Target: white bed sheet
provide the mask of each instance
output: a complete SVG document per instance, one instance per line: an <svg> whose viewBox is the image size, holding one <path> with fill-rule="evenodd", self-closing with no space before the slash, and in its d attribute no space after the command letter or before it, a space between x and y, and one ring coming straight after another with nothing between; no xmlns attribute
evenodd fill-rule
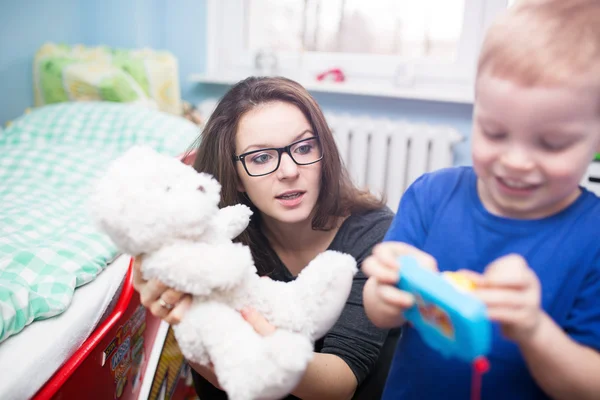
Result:
<svg viewBox="0 0 600 400"><path fill-rule="evenodd" d="M122 254L91 282L75 290L72 302L65 312L55 317L34 322L19 333L0 344L0 400L22 400L31 398L71 355L78 349L94 330L113 301L116 293L120 288L128 268L130 257Z"/></svg>

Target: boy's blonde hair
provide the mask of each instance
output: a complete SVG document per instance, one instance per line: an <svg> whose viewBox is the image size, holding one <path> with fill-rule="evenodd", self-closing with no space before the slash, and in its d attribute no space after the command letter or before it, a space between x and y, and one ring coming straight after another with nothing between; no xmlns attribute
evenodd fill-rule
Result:
<svg viewBox="0 0 600 400"><path fill-rule="evenodd" d="M479 59L477 76L489 74L495 77L506 78L522 85L549 85L569 83L588 85L600 85L600 0L522 0L509 9L506 14L497 20L487 32Z"/></svg>

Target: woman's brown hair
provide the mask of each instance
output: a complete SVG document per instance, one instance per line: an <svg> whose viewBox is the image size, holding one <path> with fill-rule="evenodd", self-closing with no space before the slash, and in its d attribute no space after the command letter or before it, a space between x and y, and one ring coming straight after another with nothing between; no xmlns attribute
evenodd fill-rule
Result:
<svg viewBox="0 0 600 400"><path fill-rule="evenodd" d="M311 126L314 133L319 136L323 149L322 172L319 197L313 212L312 227L316 230L327 230L332 228L333 218L383 207L384 201L354 186L342 162L331 131L319 106L306 89L294 81L280 77L250 77L234 85L221 99L208 120L199 139L193 167L199 172L212 174L222 184L220 207L244 203L254 211L250 226L235 240L250 246L259 275L269 274L276 266L276 258L260 228L260 214L245 193L238 192L238 177L235 164L232 159L235 152L235 140L239 122L246 113L261 104L280 101L295 105L304 115Z"/></svg>

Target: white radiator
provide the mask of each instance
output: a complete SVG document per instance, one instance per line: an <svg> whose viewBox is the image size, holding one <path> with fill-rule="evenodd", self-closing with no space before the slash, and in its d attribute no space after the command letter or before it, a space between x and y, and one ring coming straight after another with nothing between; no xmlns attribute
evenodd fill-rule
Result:
<svg viewBox="0 0 600 400"><path fill-rule="evenodd" d="M368 189L375 194L385 194L388 206L396 212L402 194L412 182L424 173L453 165L453 146L464 138L454 128L370 118L338 114L326 113L325 117L333 133L342 158L353 180L357 186Z"/></svg>
<svg viewBox="0 0 600 400"><path fill-rule="evenodd" d="M600 196L600 159L596 159L598 160L593 161L589 167L581 183L584 186L589 190Z"/></svg>

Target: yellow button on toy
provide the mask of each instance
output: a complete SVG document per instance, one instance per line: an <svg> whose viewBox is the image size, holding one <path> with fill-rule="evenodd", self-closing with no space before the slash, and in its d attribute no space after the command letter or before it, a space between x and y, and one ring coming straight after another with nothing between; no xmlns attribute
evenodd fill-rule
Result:
<svg viewBox="0 0 600 400"><path fill-rule="evenodd" d="M447 279L454 285L458 288L467 291L473 291L476 287L474 282L470 279L465 276L465 275L458 272L444 272L443 275Z"/></svg>

